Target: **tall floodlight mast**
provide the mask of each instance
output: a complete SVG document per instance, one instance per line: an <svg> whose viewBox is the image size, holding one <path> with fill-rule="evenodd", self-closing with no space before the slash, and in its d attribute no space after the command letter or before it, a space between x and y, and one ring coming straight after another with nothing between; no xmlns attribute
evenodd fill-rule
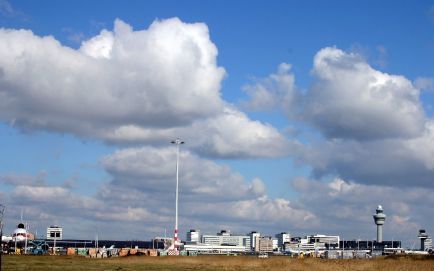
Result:
<svg viewBox="0 0 434 271"><path fill-rule="evenodd" d="M178 138L170 143L175 144L176 144L177 149L176 156L176 190L175 209L175 220L174 239L174 246L175 250L179 250L178 227L178 197L179 177L179 146L185 142L179 139L181 138Z"/></svg>

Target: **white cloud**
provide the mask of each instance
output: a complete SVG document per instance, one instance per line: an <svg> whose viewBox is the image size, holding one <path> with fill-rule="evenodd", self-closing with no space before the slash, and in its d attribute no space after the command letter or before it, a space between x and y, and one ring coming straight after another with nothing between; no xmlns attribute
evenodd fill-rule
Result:
<svg viewBox="0 0 434 271"><path fill-rule="evenodd" d="M211 157L239 158L242 157L273 157L284 156L288 154L293 143L289 141L277 130L273 126L256 121L250 120L246 114L229 105L225 105L222 113L214 117L203 120L196 121L189 126L159 129L157 128L142 128L130 125L121 127L111 134L101 134L107 141L116 143L129 142L133 143L137 142L161 144L166 144L177 135L186 140L186 147L190 148L203 155Z"/></svg>
<svg viewBox="0 0 434 271"><path fill-rule="evenodd" d="M311 142L311 145L300 146L296 154L303 162L308 164L312 167L314 176L319 177L338 175L345 179L360 183L407 187L413 186L433 188L432 176L434 176L434 166L433 162L434 144L434 130L432 122L427 122L423 133L419 136L408 139L394 139L367 141L343 140L322 140Z"/></svg>
<svg viewBox="0 0 434 271"><path fill-rule="evenodd" d="M102 128L114 129L121 124L134 124L155 127L164 127L189 123L194 120L216 114L221 109L220 83L225 73L223 69L216 65L217 49L209 39L208 28L203 24L185 24L175 18L163 21L156 21L147 30L133 31L130 26L119 20L115 21L115 28L113 32L102 30L101 34L83 43L83 47L78 51L63 46L52 37L37 37L31 31L1 29L0 66L3 72L0 81L1 97L1 118L8 121L13 119L24 126L85 134L92 134Z"/></svg>
<svg viewBox="0 0 434 271"><path fill-rule="evenodd" d="M266 195L266 187L264 183L261 179L257 178L252 179L251 190L254 194L259 195Z"/></svg>
<svg viewBox="0 0 434 271"><path fill-rule="evenodd" d="M314 177L337 176L360 183L396 186L409 186L432 187L433 165L433 134L432 121L428 119L421 104L419 86L414 84L403 76L387 74L374 69L358 54L345 52L336 48L328 47L321 50L316 54L312 71L314 78L312 86L303 94L294 84L294 76L289 73L290 65L282 64L276 74L272 74L255 85L247 87L248 94L251 96L250 105L254 107L281 106L290 119L299 121L296 128L301 132L296 135L299 141L293 141L288 150L297 160L311 167Z"/></svg>
<svg viewBox="0 0 434 271"><path fill-rule="evenodd" d="M281 230L288 227L310 227L316 223L316 219L313 214L302 209L285 199L268 199L264 182L257 177L248 183L239 173L235 172L228 167L199 157L187 151L181 149L179 178L180 182L180 211L188 222L184 222L185 227L196 225L201 226L213 221L218 225L228 225L246 232L255 228L271 227L277 230ZM175 171L176 151L175 147L171 148L132 148L118 151L102 160L103 165L113 177L113 181L104 188L103 200L107 200L113 197L120 201L129 202L139 200L148 207L170 217L173 213L173 205L175 185ZM130 190L137 191L123 200L119 199Z"/></svg>
<svg viewBox="0 0 434 271"><path fill-rule="evenodd" d="M23 185L33 185L42 186L46 185L45 182L45 178L47 174L46 172L42 171L37 175L35 176L24 174L9 174L1 176L0 177L0 183L2 183L8 185L16 186Z"/></svg>
<svg viewBox="0 0 434 271"><path fill-rule="evenodd" d="M430 91L434 91L434 78L428 77L418 77L414 80L414 84L416 88L423 90Z"/></svg>
<svg viewBox="0 0 434 271"><path fill-rule="evenodd" d="M180 150L180 188L183 192L183 197L195 201L229 201L256 197L261 196L265 193L265 187L261 180L255 179L250 183L246 182L240 174L234 172L227 166L217 164L209 160L201 159L196 155L184 150ZM161 148L143 147L145 148L132 148L120 150L102 159L102 163L109 173L114 177L113 184L119 186L133 188L145 192L151 192L158 197L161 193L165 194L174 189L176 153L175 147Z"/></svg>
<svg viewBox="0 0 434 271"><path fill-rule="evenodd" d="M98 36L93 37L89 40L82 42L82 46L80 47L80 51L89 56L96 58L103 58L110 59L114 43L115 38L112 32L103 29Z"/></svg>
<svg viewBox="0 0 434 271"><path fill-rule="evenodd" d="M220 85L225 75L224 69L216 64L217 49L210 39L207 26L201 23L187 24L175 18L154 22L148 29L135 31L126 23L116 19L113 32L105 29L98 35L83 42L80 49L76 50L63 46L51 36L41 37L34 35L31 31L21 30L0 29L0 119L21 129L54 131L72 133L82 137L96 138L119 144L149 144L166 142L177 136L186 136L193 148L211 156L236 157L281 156L287 153L285 147L288 143L280 133L270 125L251 120L243 113L220 98Z"/></svg>
<svg viewBox="0 0 434 271"><path fill-rule="evenodd" d="M375 70L366 63L360 56L342 51L335 48L328 47L320 50L314 58L314 65L312 73L315 77L315 84L309 89L306 99L306 109L304 113L305 118L312 123L325 135L332 138L343 138L361 140L367 140L389 138L405 138L417 136L423 131L425 116L419 100L419 91L413 86L411 82L402 76L391 75Z"/></svg>
<svg viewBox="0 0 434 271"><path fill-rule="evenodd" d="M101 163L112 177L112 181L101 185L95 195L83 196L69 188L35 184L17 185L5 199L6 203L14 206L16 217L19 209L24 208L33 224L54 222L64 226L70 236L89 233L89 229L95 229L95 225L103 225L105 234L110 234L110 238L129 238L128 234L139 233L146 236L161 235L164 228L172 229L174 221L175 171L176 151L175 147L159 148L145 147L120 150L103 158ZM254 230L281 231L290 228L310 228L317 223L317 217L289 200L268 198L264 182L258 178L248 181L227 166L203 159L185 150L180 151L180 228L182 233L193 226L209 233L227 227L242 234ZM124 227L128 232L118 230Z"/></svg>
<svg viewBox="0 0 434 271"><path fill-rule="evenodd" d="M193 227L208 233L226 228L239 233L246 233L252 230L259 230L265 233L275 233L287 229L293 234L308 234L312 233L339 234L344 238L359 238L368 239L375 238L375 227L372 216L378 204L382 204L387 216L384 233L386 239L403 240L407 246L409 240L414 240L418 229L425 228L430 232L434 232L434 224L428 218L433 216L434 189L389 187L378 185L368 185L353 183L337 178L330 181L321 181L298 178L293 181L293 186L298 195L298 199L293 201L279 198L271 199L264 195L245 196L245 189L229 199L222 189L210 198L201 196L188 191L191 187L181 189L180 200L180 213L181 233ZM158 193L147 188L145 173L141 173L135 180L144 186L140 189L133 188L129 183L110 183L102 186L95 196L82 196L69 189L56 186L17 185L12 192L4 195L4 202L8 205L7 228L12 229L11 221L17 221L22 207L25 213L25 218L33 229L44 230L48 223L56 223L63 226L67 235L74 238L93 238L96 231L102 237L124 239L139 234L145 238L163 234L163 228L171 229L167 232L170 236L174 221L174 182ZM204 180L197 186L200 188L214 185L214 180ZM233 184L229 181L225 184L234 190L239 189L239 184ZM187 176L182 176L181 184L191 182ZM118 173L114 173L113 177L123 177ZM195 177L198 172L190 172ZM249 187L248 183L244 182L244 187ZM216 200L219 195L222 200ZM126 229L119 232L119 228Z"/></svg>
<svg viewBox="0 0 434 271"><path fill-rule="evenodd" d="M288 113L292 113L298 97L295 85L295 77L291 72L291 65L286 63L281 63L278 68L277 72L268 76L267 78L261 79L254 85L246 85L243 90L248 94L249 100L242 102L241 105L249 110L269 110L277 108L283 108Z"/></svg>

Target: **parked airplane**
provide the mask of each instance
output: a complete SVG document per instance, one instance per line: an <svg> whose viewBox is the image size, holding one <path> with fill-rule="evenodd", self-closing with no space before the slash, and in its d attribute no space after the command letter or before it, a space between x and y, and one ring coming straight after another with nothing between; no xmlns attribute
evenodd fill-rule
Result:
<svg viewBox="0 0 434 271"><path fill-rule="evenodd" d="M27 240L32 240L34 239L34 235L28 232L23 223L19 223L17 227L14 231L12 237L12 241L15 242L19 243L24 242Z"/></svg>

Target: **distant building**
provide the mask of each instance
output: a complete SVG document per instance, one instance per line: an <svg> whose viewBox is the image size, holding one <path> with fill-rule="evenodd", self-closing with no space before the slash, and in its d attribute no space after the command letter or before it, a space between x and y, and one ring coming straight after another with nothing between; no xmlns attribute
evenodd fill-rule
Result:
<svg viewBox="0 0 434 271"><path fill-rule="evenodd" d="M272 238L272 245L273 251L279 251L278 240L276 238Z"/></svg>
<svg viewBox="0 0 434 271"><path fill-rule="evenodd" d="M190 243L199 243L201 239L200 232L200 231L193 229L191 229L188 233L187 231L186 241Z"/></svg>
<svg viewBox="0 0 434 271"><path fill-rule="evenodd" d="M308 242L308 243L312 243L315 244L315 247L323 248L330 247L335 247L339 248L340 237L338 236L330 235L326 235L319 234L315 235L307 236Z"/></svg>
<svg viewBox="0 0 434 271"><path fill-rule="evenodd" d="M223 230L221 232L216 235L203 235L202 238L202 243L205 244L217 246L225 245L232 246L237 246L249 248L250 246L251 241L250 236L242 235L233 235L229 232L231 231Z"/></svg>
<svg viewBox="0 0 434 271"><path fill-rule="evenodd" d="M307 236L303 238L297 237L291 238L291 241L284 244L284 251L299 251L316 250L320 249L321 250L330 249L328 248L339 249L340 247L340 240L339 236L334 236L322 235L316 234L318 235L313 235Z"/></svg>
<svg viewBox="0 0 434 271"><path fill-rule="evenodd" d="M46 239L49 240L62 240L63 238L63 228L59 226L55 225L54 225L47 227L47 232Z"/></svg>
<svg viewBox="0 0 434 271"><path fill-rule="evenodd" d="M264 236L259 238L259 252L262 253L269 253L273 252L273 239L270 237Z"/></svg>
<svg viewBox="0 0 434 271"><path fill-rule="evenodd" d="M282 232L278 234L276 234L277 242L277 244L278 248L282 250L284 249L284 245L285 243L289 243L291 240L290 234L286 232Z"/></svg>
<svg viewBox="0 0 434 271"><path fill-rule="evenodd" d="M250 250L254 252L259 252L259 241L261 234L259 232L253 231L249 234L250 240Z"/></svg>
<svg viewBox="0 0 434 271"><path fill-rule="evenodd" d="M342 240L339 245L342 249L349 250L367 250L382 251L385 249L392 249L401 248L401 241L398 240L388 241L377 242L376 240Z"/></svg>
<svg viewBox="0 0 434 271"><path fill-rule="evenodd" d="M432 239L433 238L429 237L425 240L424 247L424 248L427 252L428 251L433 249Z"/></svg>

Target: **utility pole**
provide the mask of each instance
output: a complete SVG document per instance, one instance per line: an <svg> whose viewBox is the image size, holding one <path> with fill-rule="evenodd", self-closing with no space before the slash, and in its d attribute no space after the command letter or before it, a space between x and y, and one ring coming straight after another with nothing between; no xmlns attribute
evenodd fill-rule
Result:
<svg viewBox="0 0 434 271"><path fill-rule="evenodd" d="M3 235L3 217L5 209L5 206L1 204L0 205L0 271L2 270L2 262L3 244L3 239L2 241Z"/></svg>

